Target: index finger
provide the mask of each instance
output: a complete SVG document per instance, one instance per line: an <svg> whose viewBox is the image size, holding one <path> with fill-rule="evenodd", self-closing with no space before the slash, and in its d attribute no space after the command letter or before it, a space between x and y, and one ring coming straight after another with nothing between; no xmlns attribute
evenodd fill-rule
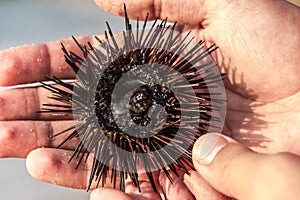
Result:
<svg viewBox="0 0 300 200"><path fill-rule="evenodd" d="M73 40L72 38L51 42L46 44L35 44L25 45L17 47L13 47L2 51L0 51L0 86L7 86L21 84L25 84L44 80L48 77L56 76L62 79L73 78L75 77L75 74L65 61L64 54L61 48L61 43L63 43L67 50L75 53L80 56L82 56L80 49ZM88 36L84 37L76 37L76 38L80 44L87 44L87 42L91 42L93 44L95 40L93 36Z"/></svg>

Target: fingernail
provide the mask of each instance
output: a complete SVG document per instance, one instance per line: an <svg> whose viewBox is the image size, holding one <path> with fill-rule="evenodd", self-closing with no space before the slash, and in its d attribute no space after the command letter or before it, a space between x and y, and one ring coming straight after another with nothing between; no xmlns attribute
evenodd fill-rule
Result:
<svg viewBox="0 0 300 200"><path fill-rule="evenodd" d="M209 165L213 160L219 151L228 144L228 142L225 137L221 134L213 133L208 133L208 134L201 136L195 144L194 149L196 152L196 159L201 163L199 164Z"/></svg>

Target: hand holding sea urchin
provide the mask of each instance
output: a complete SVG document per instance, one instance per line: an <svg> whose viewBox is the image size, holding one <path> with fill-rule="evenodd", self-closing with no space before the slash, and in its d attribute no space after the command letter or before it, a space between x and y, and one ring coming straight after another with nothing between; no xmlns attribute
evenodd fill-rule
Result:
<svg viewBox="0 0 300 200"><path fill-rule="evenodd" d="M141 30L137 21L137 30L133 30L126 13L126 8L124 4L126 31L118 34L113 34L107 22L108 32L104 32L107 40L103 41L97 38L99 45L94 47L89 43L85 45L79 43L74 39L84 56L83 58L67 50L62 43L62 49L65 55L65 60L77 75L75 84L67 83L55 77L49 79L58 85L53 85L42 83L44 88L53 92L50 98L58 102L54 104L43 104L42 113L47 113L58 116L71 116L74 120L74 125L59 133L53 137L67 132L68 136L59 146L74 138L80 138L80 142L75 150L71 160L75 157L79 159L78 165L89 157L93 155L93 162L88 189L94 181L104 187L109 176L114 188L125 191L125 180L129 178L140 191L139 174L146 173L154 191L158 191L153 175L153 171L163 171L172 183L170 171L178 176L178 169L188 174L188 170L193 168L191 153L194 142L203 134L222 131L226 109L225 92L222 80L222 76L210 55L217 47L213 45L205 49L203 40L195 44L193 38L175 31L176 24L166 27L166 19L160 22L156 20L150 29L146 30L147 16Z"/></svg>

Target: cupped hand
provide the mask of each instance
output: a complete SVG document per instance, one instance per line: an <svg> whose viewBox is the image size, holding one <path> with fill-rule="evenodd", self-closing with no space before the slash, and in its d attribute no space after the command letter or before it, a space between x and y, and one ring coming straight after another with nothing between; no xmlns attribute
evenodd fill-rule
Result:
<svg viewBox="0 0 300 200"><path fill-rule="evenodd" d="M285 1L267 1L259 0L239 2L222 0L214 1L192 1L188 3L184 1L134 1L126 0L126 4L129 17L143 19L148 11L152 20L156 17L178 22L182 32L191 32L197 40L203 39L210 43L216 43L219 48L213 56L223 71L227 73L227 77L225 81L228 103L226 122L224 132L257 151L271 153L283 151L289 151L300 155L300 148L297 144L300 139L299 131L300 111L298 104L300 100L300 70L299 66L300 60L299 52L300 48L300 13L299 8ZM86 188L91 162L84 163L75 171L76 161L67 164L73 149L78 141L69 142L63 149L53 149L64 139L63 135L52 140L49 136L68 127L72 122L65 119L57 120L35 113L40 109L42 102L48 102L49 92L39 88L24 88L0 92L0 147L0 157L26 157L30 151L27 161L28 169L33 176L38 179L69 187L80 188ZM29 45L8 49L0 52L0 85L12 85L21 84L44 80L46 76L56 76L60 78L75 78L70 68L65 64L63 54L60 49L60 42L64 43L68 49L80 54L73 41L67 40L47 44ZM123 14L123 1L115 1L98 1L98 5L112 13ZM79 38L81 43L92 41L91 37ZM168 187L162 186L166 194ZM215 193L213 188L210 193Z"/></svg>
<svg viewBox="0 0 300 200"><path fill-rule="evenodd" d="M299 65L300 61L300 8L286 1L279 0L267 1L263 0L245 1L241 2L222 0L212 1L206 0L194 1L172 1L168 0L162 1L134 1L130 0L124 1L96 1L97 5L112 13L122 15L123 2L126 3L129 17L143 19L148 11L151 19L160 18L181 24L181 32L190 32L198 40L204 40L208 43L215 43L219 48L213 56L222 71L228 73L225 82L228 104L226 122L224 132L254 149L261 152L268 152L289 151L300 154L300 147L296 144L300 139L300 126L296 125L300 123L300 109L299 105L300 97L300 69Z"/></svg>

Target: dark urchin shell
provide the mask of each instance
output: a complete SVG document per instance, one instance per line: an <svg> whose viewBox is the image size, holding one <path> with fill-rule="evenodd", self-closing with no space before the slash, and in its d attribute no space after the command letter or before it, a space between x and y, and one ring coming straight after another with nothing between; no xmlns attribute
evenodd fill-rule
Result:
<svg viewBox="0 0 300 200"><path fill-rule="evenodd" d="M163 171L172 182L168 169L177 174L178 168L187 174L189 168L193 168L191 155L193 144L201 135L210 132L221 131L224 118L225 96L222 79L214 62L210 57L210 53L216 49L214 45L204 50L204 41L192 45L193 40L175 31L176 23L171 27L166 27L166 20L162 21L157 25L157 19L150 29L146 31L147 17L141 30L133 31L124 6L126 31L121 34L113 34L107 22L106 42L97 38L99 45L95 47L90 44L84 45L80 44L74 39L84 56L83 58L67 50L62 46L66 61L78 76L74 84L66 83L58 78L54 77L50 79L61 87L42 83L44 87L53 93L52 99L56 100L58 104L45 104L41 112L53 114L60 116L72 116L75 120L75 124L57 135L68 132L69 136L62 142L61 146L67 141L77 137L81 139L71 159L75 157L79 158L78 165L92 153L94 157L89 183L89 188L94 180L104 186L107 178L110 174L115 189L118 181L120 191L125 191L125 179L129 177L134 184L140 189L139 181L140 165L147 175L153 189L157 191L152 171Z"/></svg>

